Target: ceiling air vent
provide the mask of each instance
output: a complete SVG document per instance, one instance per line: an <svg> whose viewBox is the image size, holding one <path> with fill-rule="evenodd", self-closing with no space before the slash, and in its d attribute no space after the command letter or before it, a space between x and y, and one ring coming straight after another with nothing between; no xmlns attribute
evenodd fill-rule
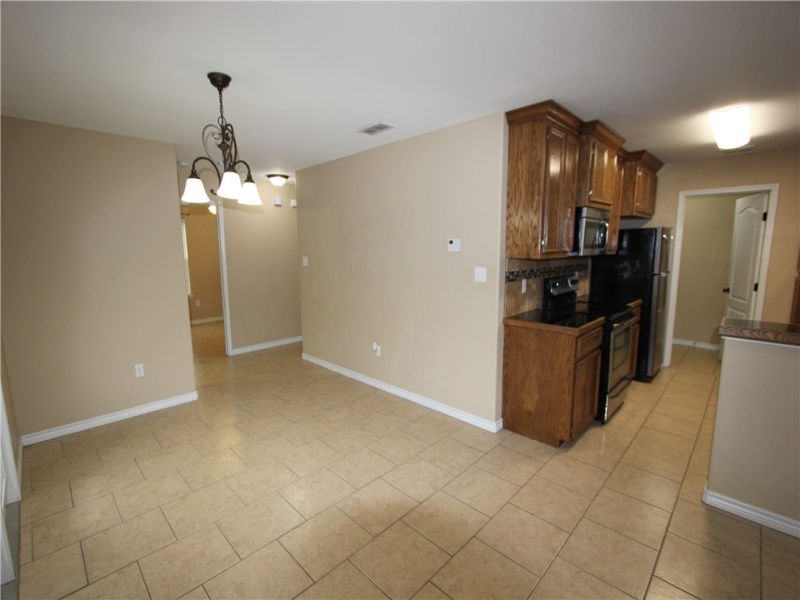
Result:
<svg viewBox="0 0 800 600"><path fill-rule="evenodd" d="M395 128L395 126L387 123L379 122L361 128L358 132L368 135L375 135Z"/></svg>

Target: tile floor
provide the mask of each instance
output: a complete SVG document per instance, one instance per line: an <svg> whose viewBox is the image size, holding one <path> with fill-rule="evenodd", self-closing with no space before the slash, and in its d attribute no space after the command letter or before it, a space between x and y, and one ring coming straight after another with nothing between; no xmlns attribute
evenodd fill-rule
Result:
<svg viewBox="0 0 800 600"><path fill-rule="evenodd" d="M702 505L700 498L707 472L714 417L718 364L715 352L677 348L672 364L650 385L634 383L625 406L606 426L594 425L575 442L557 450L507 431L492 434L302 361L300 345L229 358L223 356L219 323L194 327L196 375L200 401L25 448L21 518L20 598L731 598L797 598L800 593L800 540Z"/></svg>

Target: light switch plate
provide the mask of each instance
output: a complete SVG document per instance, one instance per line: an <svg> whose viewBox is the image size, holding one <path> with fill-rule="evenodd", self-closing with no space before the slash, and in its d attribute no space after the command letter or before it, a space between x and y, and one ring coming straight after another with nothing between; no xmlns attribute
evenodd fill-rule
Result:
<svg viewBox="0 0 800 600"><path fill-rule="evenodd" d="M290 202L290 206L294 208L298 207L297 206L297 200L295 199L291 199Z"/></svg>
<svg viewBox="0 0 800 600"><path fill-rule="evenodd" d="M475 267L474 274L474 281L483 283L487 282L487 269L484 267Z"/></svg>
<svg viewBox="0 0 800 600"><path fill-rule="evenodd" d="M461 248L461 240L458 238L449 238L448 241L448 252L460 252Z"/></svg>
<svg viewBox="0 0 800 600"><path fill-rule="evenodd" d="M276 197L274 197L274 205L277 206L282 206L282 198L278 196Z"/></svg>
<svg viewBox="0 0 800 600"><path fill-rule="evenodd" d="M307 256L303 256L302 259L302 266L307 267L309 264L309 259Z"/></svg>

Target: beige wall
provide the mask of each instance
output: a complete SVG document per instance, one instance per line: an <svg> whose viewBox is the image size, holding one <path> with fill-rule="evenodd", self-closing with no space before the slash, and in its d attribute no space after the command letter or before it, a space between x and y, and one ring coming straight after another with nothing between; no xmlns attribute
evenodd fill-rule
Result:
<svg viewBox="0 0 800 600"><path fill-rule="evenodd" d="M678 285L674 337L680 340L716 345L721 344L718 329L725 310L727 297L722 291L728 284L736 198L746 194L737 195L693 196L686 201L684 217L683 241L680 262L680 280Z"/></svg>
<svg viewBox="0 0 800 600"><path fill-rule="evenodd" d="M162 143L3 117L2 122L2 317L4 346L18 424L22 436L195 392L188 310L184 285L178 195L174 146ZM135 378L134 364L144 363L145 377Z"/></svg>
<svg viewBox="0 0 800 600"><path fill-rule="evenodd" d="M681 191L712 189L780 183L779 195L762 320L787 323L789 318L800 237L800 149L752 154L732 155L710 160L668 164L659 173L656 213L647 226L676 226L678 198Z"/></svg>
<svg viewBox="0 0 800 600"><path fill-rule="evenodd" d="M223 309L218 235L217 230L217 217L210 213L207 206L196 206L184 207L182 211L186 225L187 244L192 292L192 297L189 302L191 321L223 318Z"/></svg>
<svg viewBox="0 0 800 600"><path fill-rule="evenodd" d="M223 212L224 232L230 314L231 345L234 350L267 344L301 336L299 265L297 222L297 209L290 206L290 200L296 198L294 185L288 183L278 189L266 181L258 181L257 185L264 204L260 206L243 206L231 201L225 201ZM279 207L274 205L275 196L281 196L283 204Z"/></svg>
<svg viewBox="0 0 800 600"><path fill-rule="evenodd" d="M503 234L504 230L506 131L504 115L498 114L299 171L298 175L300 254L309 258L309 266L301 269L301 292L304 353L493 423L500 419L500 331L504 285ZM474 267L487 267L489 283L475 283ZM461 253L447 252L447 238L461 238ZM373 340L381 345L382 355L376 358L371 349Z"/></svg>

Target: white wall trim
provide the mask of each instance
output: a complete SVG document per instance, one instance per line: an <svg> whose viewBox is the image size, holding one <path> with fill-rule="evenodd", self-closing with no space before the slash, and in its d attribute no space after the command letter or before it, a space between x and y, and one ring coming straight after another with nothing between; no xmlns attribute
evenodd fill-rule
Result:
<svg viewBox="0 0 800 600"><path fill-rule="evenodd" d="M234 356L251 352L274 348L291 344L302 342L302 336L298 336L294 337L268 342L253 345L240 348L233 349L227 354L230 356Z"/></svg>
<svg viewBox="0 0 800 600"><path fill-rule="evenodd" d="M224 321L224 316L218 316L216 317L205 318L199 319L191 320L191 325L195 325L215 322Z"/></svg>
<svg viewBox="0 0 800 600"><path fill-rule="evenodd" d="M428 398L375 379L304 353L301 358L310 362L350 378L426 407L487 431L497 434L502 428L502 419L494 422L487 420Z"/></svg>
<svg viewBox="0 0 800 600"><path fill-rule="evenodd" d="M146 404L62 426L21 436L22 445L26 446L53 439L63 436L134 417L197 400L198 396L197 390L189 393Z"/></svg>
<svg viewBox="0 0 800 600"><path fill-rule="evenodd" d="M0 387L0 415L2 422L0 430L0 461L2 459L5 476L3 483L6 487L5 492L5 499L6 503L12 503L21 500L21 468L22 454L21 449L15 453L12 443L11 433L2 387ZM18 457L15 464L14 456Z"/></svg>
<svg viewBox="0 0 800 600"><path fill-rule="evenodd" d="M763 509L706 489L702 496L703 502L709 505L787 534L800 538L800 521Z"/></svg>
<svg viewBox="0 0 800 600"><path fill-rule="evenodd" d="M217 224L219 251L223 314L224 332L226 352L227 356L233 356L231 323L228 279L225 234L223 201L220 198L217 204Z"/></svg>
<svg viewBox="0 0 800 600"><path fill-rule="evenodd" d="M710 350L720 350L721 345L695 341L691 340L681 339L673 339L673 345L686 346L693 347Z"/></svg>
<svg viewBox="0 0 800 600"><path fill-rule="evenodd" d="M767 275L770 263L772 240L775 224L780 184L769 184L681 191L679 194L673 245L673 254L671 268L672 280L670 285L668 305L668 319L665 346L664 362L663 366L670 366L672 348L674 341L675 316L677 304L677 296L680 271L680 261L682 250L686 200L690 198L699 196L741 194L746 195L761 192L767 192L769 196L767 222L762 245L762 253L758 279L760 290L766 290ZM756 296L756 304L754 320L761 321L765 293L758 292Z"/></svg>

